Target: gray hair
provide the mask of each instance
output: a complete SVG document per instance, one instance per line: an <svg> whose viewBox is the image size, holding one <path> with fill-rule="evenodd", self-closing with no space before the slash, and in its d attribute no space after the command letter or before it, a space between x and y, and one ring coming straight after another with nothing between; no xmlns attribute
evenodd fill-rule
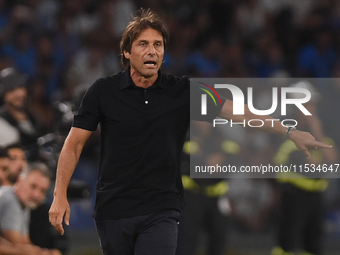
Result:
<svg viewBox="0 0 340 255"><path fill-rule="evenodd" d="M42 175L46 177L51 181L53 176L52 172L51 172L46 164L41 162L33 162L35 163L31 163L27 166L29 167L21 173L22 178L26 178L31 172L36 171L40 172Z"/></svg>

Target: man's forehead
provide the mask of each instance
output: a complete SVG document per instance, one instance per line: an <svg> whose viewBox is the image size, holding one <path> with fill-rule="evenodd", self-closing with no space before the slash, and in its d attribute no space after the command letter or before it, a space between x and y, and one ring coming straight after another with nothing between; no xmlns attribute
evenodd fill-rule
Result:
<svg viewBox="0 0 340 255"><path fill-rule="evenodd" d="M11 156L25 156L25 154L24 150L23 150L20 148L10 148L12 149L8 149L8 154Z"/></svg>
<svg viewBox="0 0 340 255"><path fill-rule="evenodd" d="M163 41L163 37L161 33L157 30L151 28L147 28L142 31L141 32L138 37L137 37L135 41L148 41L152 40Z"/></svg>
<svg viewBox="0 0 340 255"><path fill-rule="evenodd" d="M41 186L49 185L50 183L50 179L46 176L39 172L39 171L34 170L28 174L26 178L27 183L32 183L37 184Z"/></svg>

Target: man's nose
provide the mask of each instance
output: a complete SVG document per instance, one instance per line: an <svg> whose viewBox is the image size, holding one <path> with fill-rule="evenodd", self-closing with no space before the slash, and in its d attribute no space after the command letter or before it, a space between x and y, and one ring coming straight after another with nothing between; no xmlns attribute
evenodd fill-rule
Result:
<svg viewBox="0 0 340 255"><path fill-rule="evenodd" d="M156 53L156 49L155 49L154 45L150 44L148 47L148 54L150 55L154 55Z"/></svg>
<svg viewBox="0 0 340 255"><path fill-rule="evenodd" d="M45 193L39 190L35 190L34 189L33 194L34 199L39 200L39 201L43 199L45 194L43 194Z"/></svg>

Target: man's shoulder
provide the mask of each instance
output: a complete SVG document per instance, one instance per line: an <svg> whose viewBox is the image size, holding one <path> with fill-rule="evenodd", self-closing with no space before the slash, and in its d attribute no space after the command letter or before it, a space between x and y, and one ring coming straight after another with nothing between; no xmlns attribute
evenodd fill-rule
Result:
<svg viewBox="0 0 340 255"><path fill-rule="evenodd" d="M1 205L8 203L12 204L14 203L12 202L17 200L16 197L14 190L15 189L11 186L4 186L0 188L0 204L3 204Z"/></svg>
<svg viewBox="0 0 340 255"><path fill-rule="evenodd" d="M86 89L87 92L91 92L85 94L95 94L100 93L100 94L104 93L104 94L113 89L118 89L122 75L124 71L120 71L122 72L119 72L99 78L92 83L92 85L87 88Z"/></svg>
<svg viewBox="0 0 340 255"><path fill-rule="evenodd" d="M162 79L161 80L163 86L168 87L172 87L172 86L180 84L186 86L190 84L190 82L189 77L185 76L178 76L171 74L161 72Z"/></svg>
<svg viewBox="0 0 340 255"><path fill-rule="evenodd" d="M14 187L12 186L1 186L0 189L0 197L5 196L7 196L9 194L15 194L14 191Z"/></svg>
<svg viewBox="0 0 340 255"><path fill-rule="evenodd" d="M125 71L121 71L116 73L105 76L107 77L102 77L97 79L94 84L105 85L109 84L112 85L119 85L121 79L124 74Z"/></svg>

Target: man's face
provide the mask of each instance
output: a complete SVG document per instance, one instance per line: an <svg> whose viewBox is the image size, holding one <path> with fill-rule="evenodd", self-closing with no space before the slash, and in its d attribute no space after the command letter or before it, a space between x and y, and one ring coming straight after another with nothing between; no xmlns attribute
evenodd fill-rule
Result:
<svg viewBox="0 0 340 255"><path fill-rule="evenodd" d="M22 171L27 167L27 164L25 152L20 148L10 148L12 149L8 149L9 161L9 170L7 175L7 179L12 183L14 184L17 180Z"/></svg>
<svg viewBox="0 0 340 255"><path fill-rule="evenodd" d="M23 109L27 96L27 89L24 87L19 87L7 92L6 93L4 96L4 102L12 107L16 109Z"/></svg>
<svg viewBox="0 0 340 255"><path fill-rule="evenodd" d="M46 193L50 186L50 181L47 177L43 175L38 171L32 171L25 177L19 177L16 188L16 193L21 203L26 207L33 209L37 208L43 201L45 199Z"/></svg>
<svg viewBox="0 0 340 255"><path fill-rule="evenodd" d="M0 160L0 187L3 183L3 181L8 171L9 167L9 158L5 157L1 157Z"/></svg>
<svg viewBox="0 0 340 255"><path fill-rule="evenodd" d="M163 60L164 52L164 42L161 33L156 30L151 28L146 28L148 29L143 30L137 39L133 41L131 48L131 53L124 51L124 56L130 60L131 73L135 72L139 77L141 76L147 78L155 76L160 68Z"/></svg>

